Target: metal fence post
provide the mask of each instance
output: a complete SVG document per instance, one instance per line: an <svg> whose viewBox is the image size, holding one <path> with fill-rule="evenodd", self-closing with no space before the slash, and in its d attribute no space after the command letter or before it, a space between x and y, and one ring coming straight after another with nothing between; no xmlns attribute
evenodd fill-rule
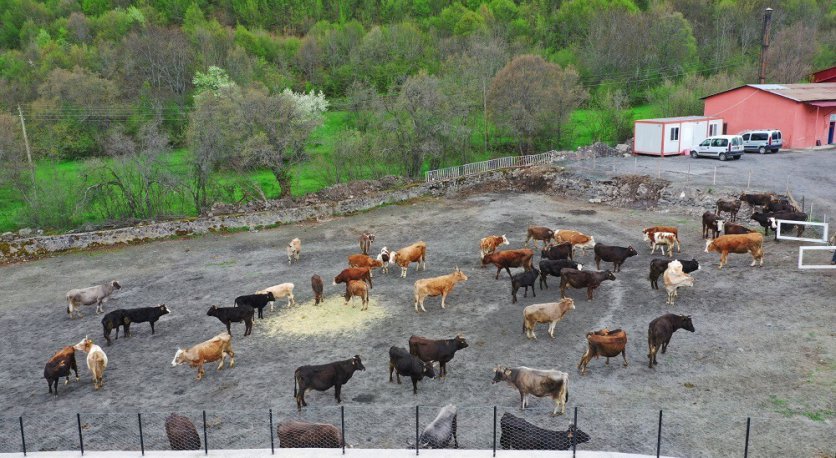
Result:
<svg viewBox="0 0 836 458"><path fill-rule="evenodd" d="M26 456L27 452L26 447L25 437L23 423L23 419L21 415L19 418L20 430L21 434L22 448L24 456Z"/></svg>
<svg viewBox="0 0 836 458"><path fill-rule="evenodd" d="M141 413L138 412L138 423L140 439L141 453L143 457L144 455L144 439L142 426L142 422Z"/></svg>
<svg viewBox="0 0 836 458"><path fill-rule="evenodd" d="M273 426L273 419L272 410L270 407L269 412L269 430L270 434L271 450L271 455L275 453L274 447Z"/></svg>
<svg viewBox="0 0 836 458"><path fill-rule="evenodd" d="M659 458L660 454L661 440L662 418L662 410L660 410L659 413L658 429L657 436L657 443L656 454L657 458Z"/></svg>
<svg viewBox="0 0 836 458"><path fill-rule="evenodd" d="M208 455L208 444L207 429L206 412L204 409L202 412L203 420L204 442L204 446L205 454Z"/></svg>
<svg viewBox="0 0 836 458"><path fill-rule="evenodd" d="M77 413L77 424L78 428L79 440L81 454L83 457L84 453L84 449L82 431L80 419L80 413Z"/></svg>
<svg viewBox="0 0 836 458"><path fill-rule="evenodd" d="M344 409L344 405L340 405L341 413L341 433L342 441L341 439L342 445L342 454L345 454L345 422Z"/></svg>
<svg viewBox="0 0 836 458"><path fill-rule="evenodd" d="M745 442L744 454L744 458L748 458L749 437L750 435L750 424L751 418L747 417L746 427Z"/></svg>
<svg viewBox="0 0 836 458"><path fill-rule="evenodd" d="M415 438L416 442L415 444L416 452L416 456L419 455L419 407L420 406L416 405L415 412Z"/></svg>
<svg viewBox="0 0 836 458"><path fill-rule="evenodd" d="M497 421L497 408L495 405L493 408L493 455L495 458L496 454L496 443Z"/></svg>
<svg viewBox="0 0 836 458"><path fill-rule="evenodd" d="M576 405L574 408L574 431L572 434L572 440L573 458L575 458L576 454L577 437L577 431L578 429L577 424L578 408Z"/></svg>

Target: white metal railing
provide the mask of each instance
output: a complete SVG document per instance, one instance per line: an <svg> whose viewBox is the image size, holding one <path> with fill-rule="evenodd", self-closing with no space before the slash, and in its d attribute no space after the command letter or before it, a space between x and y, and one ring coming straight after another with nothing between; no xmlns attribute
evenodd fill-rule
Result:
<svg viewBox="0 0 836 458"><path fill-rule="evenodd" d="M777 226L776 231L776 238L782 240L787 240L820 243L828 243L829 225L830 224L823 222L801 221L777 219L776 222ZM817 238L796 237L785 235L782 229L782 224L797 226L801 225L805 226L822 227L822 233L821 237Z"/></svg>
<svg viewBox="0 0 836 458"><path fill-rule="evenodd" d="M799 246L798 265L798 269L836 269L836 265L828 264L817 264L803 264L803 258L806 251L831 251L836 250L836 246Z"/></svg>
<svg viewBox="0 0 836 458"><path fill-rule="evenodd" d="M472 163L439 169L426 172L426 182L455 178L489 172L494 170L547 164L551 163L556 155L556 151L551 151L534 155L502 157L480 162Z"/></svg>

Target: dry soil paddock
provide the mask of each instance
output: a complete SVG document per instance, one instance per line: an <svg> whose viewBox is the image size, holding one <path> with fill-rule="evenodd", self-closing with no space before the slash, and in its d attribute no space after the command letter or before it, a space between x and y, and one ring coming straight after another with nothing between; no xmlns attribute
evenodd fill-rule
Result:
<svg viewBox="0 0 836 458"><path fill-rule="evenodd" d="M362 356L368 371L358 374L343 388L347 442L354 447L401 447L414 438L414 405L420 404L423 425L439 406L451 402L460 406L459 439L464 448L491 448L492 406L519 414L517 393L506 385L491 385L492 368L498 364L561 369L571 374L567 416L550 418L546 400L534 399L526 418L545 427L565 429L574 407L580 406L579 426L593 438L580 449L646 453L654 452L659 408L664 410L662 454L681 456L725 456L742 454L746 416L753 416L750 452L757 456L831 456L836 448L834 425L836 273L797 271L797 243L765 241L765 267L749 268L749 255L731 255L728 269L717 270L718 255L704 253L698 221L678 216L592 205L536 194L477 195L459 200L424 200L324 222L293 225L265 231L211 236L73 254L0 268L0 325L6 345L1 381L0 452L18 450L18 415L24 415L29 450L77 448L76 413L80 411L87 449L138 449L136 412L142 412L147 448L167 448L162 431L163 416L174 410L190 414L201 430L200 410L207 409L210 448L269 448L267 409L272 407L276 421L295 414L292 373L297 366ZM641 255L628 259L615 282L605 282L589 303L583 291L569 290L578 307L559 323L554 341L539 327L537 341L528 341L521 332L521 309L528 304L559 299L558 282L512 306L507 273L494 280L494 268L479 268L478 240L486 234L507 234L514 249L520 246L530 223L581 230L604 243L636 247ZM58 398L49 397L42 374L44 362L61 346L77 343L86 334L102 344L100 318L87 306L82 319L71 321L66 314L65 290L118 279L124 285L105 310L167 303L173 313L162 318L153 337L147 324L133 325L134 337L104 348L110 359L102 392L94 392L82 354L78 354L82 382L60 387ZM237 367L219 373L207 365L207 377L197 383L194 369L169 366L176 347L196 344L222 331L222 324L205 313L211 304L232 305L233 297L288 280L296 284L297 309L280 308L256 322L252 336L243 338L243 325L233 325ZM420 239L428 243L427 270L399 279L396 270L375 276L370 311L342 307L330 279L345 267L346 256L357 252L356 237L365 229L378 234L373 251L385 245L394 250ZM388 384L388 347L405 346L411 333L445 339L462 333L471 345L452 360L447 381L422 381L415 397L407 380L403 385ZM704 269L695 274L696 287L682 291L675 307L665 307L664 291L652 291L646 278L650 257L641 237L641 228L652 224L679 225L684 257L699 259ZM627 329L629 367L593 359L589 375L579 376L575 367L585 348L585 332L605 326ZM646 336L648 321L667 312L691 314L697 332L678 331L656 369L647 369ZM417 314L411 305L414 280L449 273L457 265L470 277L450 295L446 311L437 299L426 300L427 313ZM309 394L304 418L340 423L332 391ZM324 277L329 301L321 308L312 307L309 278L315 272ZM300 263L288 267L283 246L296 235L304 241ZM580 259L588 269L595 267L591 253Z"/></svg>

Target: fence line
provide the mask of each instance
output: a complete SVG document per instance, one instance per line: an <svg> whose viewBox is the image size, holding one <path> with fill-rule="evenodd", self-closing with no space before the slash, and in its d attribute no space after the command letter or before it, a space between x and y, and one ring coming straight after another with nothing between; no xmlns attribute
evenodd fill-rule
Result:
<svg viewBox="0 0 836 458"><path fill-rule="evenodd" d="M426 181L429 182L454 178L478 174L503 169L548 164L552 162L557 152L553 150L548 152L534 155L518 156L510 156L492 159L485 161L472 163L439 169L426 172Z"/></svg>

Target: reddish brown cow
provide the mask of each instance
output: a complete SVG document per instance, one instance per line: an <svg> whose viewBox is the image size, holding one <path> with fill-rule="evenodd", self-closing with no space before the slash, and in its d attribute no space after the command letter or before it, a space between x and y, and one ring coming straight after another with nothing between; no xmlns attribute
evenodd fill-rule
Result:
<svg viewBox="0 0 836 458"><path fill-rule="evenodd" d="M539 226L529 226L527 232L527 237L525 242L525 246L528 246L530 240L532 240L536 249L537 246L537 241L542 241L544 248L551 241L554 236L554 231L550 228Z"/></svg>
<svg viewBox="0 0 836 458"><path fill-rule="evenodd" d="M383 261L372 258L364 254L356 254L348 256L348 263L349 267L369 268L370 272L370 277L373 277L373 268L382 268L384 265Z"/></svg>
<svg viewBox="0 0 836 458"><path fill-rule="evenodd" d="M482 265L493 264L497 267L496 278L498 281L498 276L503 268L507 271L511 278L510 267L522 267L527 271L532 270L532 260L534 253L532 249L517 249L515 250L506 250L498 251L484 256L482 260Z"/></svg>
<svg viewBox="0 0 836 458"><path fill-rule="evenodd" d="M721 253L719 268L722 268L726 264L729 253L736 253L741 254L749 252L752 256L753 260L750 266L754 266L759 262L761 267L763 264L763 235L757 232L753 233L743 234L724 235L706 241L705 253L716 252Z"/></svg>
<svg viewBox="0 0 836 458"><path fill-rule="evenodd" d="M75 355L75 350L73 346L68 346L62 348L49 359L44 370L44 377L47 381L49 386L49 393L53 395L53 384L55 388L54 395L58 396L58 382L61 377L66 377L65 385L69 383L71 370L75 372L77 382L79 380L78 371Z"/></svg>
<svg viewBox="0 0 836 458"><path fill-rule="evenodd" d="M347 306L352 297L359 297L361 300L361 311L364 311L368 309L369 295L365 282L360 280L351 280L346 284L345 303ZM354 306L352 301L352 303L352 309Z"/></svg>
<svg viewBox="0 0 836 458"><path fill-rule="evenodd" d="M323 284L322 280L320 276L315 273L311 278L311 282L312 290L314 294L315 304L313 305L318 305L322 300L323 288Z"/></svg>
<svg viewBox="0 0 836 458"><path fill-rule="evenodd" d="M598 331L588 332L586 336L588 344L588 348L582 357L577 367L583 375L587 372L587 366L593 357L597 358L603 355L606 359L605 364L608 364L610 357L615 357L621 354L624 360L623 366L627 368L626 351L627 335L625 331L618 329L610 331L606 328Z"/></svg>
<svg viewBox="0 0 836 458"><path fill-rule="evenodd" d="M277 434L279 438L279 448L338 448L342 446L342 436L340 430L334 425L322 423L314 423L290 420L279 423L277 430Z"/></svg>
<svg viewBox="0 0 836 458"><path fill-rule="evenodd" d="M340 283L347 283L352 280L362 280L368 283L370 288L372 288L372 282L369 268L346 268L339 275L334 278L333 285L336 285Z"/></svg>

